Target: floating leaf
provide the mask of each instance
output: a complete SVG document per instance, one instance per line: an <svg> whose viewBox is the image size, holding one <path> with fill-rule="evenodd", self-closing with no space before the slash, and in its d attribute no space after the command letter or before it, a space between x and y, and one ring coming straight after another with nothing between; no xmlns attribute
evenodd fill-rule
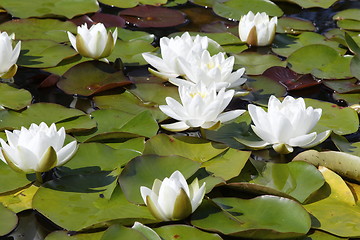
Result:
<svg viewBox="0 0 360 240"><path fill-rule="evenodd" d="M118 16L111 14L96 12L95 14L91 16L91 18L94 22L95 23L103 23L106 28L114 27L118 27L119 29L125 27L125 20L119 16Z"/></svg>
<svg viewBox="0 0 360 240"><path fill-rule="evenodd" d="M123 86L131 83L124 74L123 72L116 69L112 66L106 63L98 61L87 61L79 64L71 68L63 75L61 80L57 84L58 87L64 91L69 94L77 94L87 96L103 91L117 87Z"/></svg>
<svg viewBox="0 0 360 240"><path fill-rule="evenodd" d="M286 0L286 1L291 3L295 3L304 8L311 8L316 7L325 8L325 9L330 7L331 6L336 2L339 0L324 0L320 1L316 0Z"/></svg>
<svg viewBox="0 0 360 240"><path fill-rule="evenodd" d="M355 110L349 108L339 107L338 105L330 103L312 99L305 99L306 106L311 106L314 108L322 108L322 113L321 117L319 121L313 130L319 133L327 130L331 130L337 134L342 135L353 133L358 130L359 123L358 116Z"/></svg>
<svg viewBox="0 0 360 240"><path fill-rule="evenodd" d="M3 194L0 195L0 203L1 203L6 207L12 211L16 213L18 213L25 210L32 209L32 200L34 195L37 191L39 187L38 187L34 185L28 185L27 187L17 190L16 190Z"/></svg>
<svg viewBox="0 0 360 240"><path fill-rule="evenodd" d="M101 239L102 240L113 240L132 239L143 240L147 240L147 238L137 230L131 228L127 228L123 226L119 225L112 225L105 231Z"/></svg>
<svg viewBox="0 0 360 240"><path fill-rule="evenodd" d="M261 54L253 52L248 52L244 53L241 53L236 55L232 55L235 57L235 64L237 64L239 68L244 66L246 70L246 74L251 75L257 75L261 74L266 70L271 67L275 66L279 66L286 67L287 63L286 61L282 61L281 59L274 55L270 54Z"/></svg>
<svg viewBox="0 0 360 240"><path fill-rule="evenodd" d="M249 182L231 183L228 185L230 186L252 192L253 188L255 193L259 190L259 185L264 187L260 190L264 193L273 194L272 189L274 189L285 194L289 195L300 202L304 202L310 195L317 190L324 184L324 180L321 174L313 165L303 162L291 162L286 164L267 163L264 171L260 172L259 176Z"/></svg>
<svg viewBox="0 0 360 240"><path fill-rule="evenodd" d="M360 9L352 8L344 10L343 10L337 13L333 16L333 20L337 20L348 19L356 20L360 21Z"/></svg>
<svg viewBox="0 0 360 240"><path fill-rule="evenodd" d="M199 138L189 137L177 137L169 136L164 134L160 134L155 136L147 141L145 147L144 154L154 154L162 156L167 156L176 155L184 157L199 162L205 162L226 151L226 148L222 147L214 147L212 142L207 141Z"/></svg>
<svg viewBox="0 0 360 240"><path fill-rule="evenodd" d="M152 116L150 112L146 111L140 113L136 115L130 114L115 110L107 109L105 110L98 110L91 113L92 116L98 124L96 129L87 133L75 134L75 136L78 140L82 142L86 142L104 140L108 140L116 138L130 138L142 136L147 137L151 137L156 135L158 129L158 125Z"/></svg>
<svg viewBox="0 0 360 240"><path fill-rule="evenodd" d="M135 7L140 4L153 5L158 5L167 3L167 0L129 0L125 1L111 0L100 0L100 2L108 5L117 7L122 8L131 8Z"/></svg>
<svg viewBox="0 0 360 240"><path fill-rule="evenodd" d="M344 152L360 157L360 140L359 142L351 143L343 136L338 135L333 133L332 135L331 133L331 139L339 150L342 152Z"/></svg>
<svg viewBox="0 0 360 240"><path fill-rule="evenodd" d="M185 225L166 225L168 226L164 226L157 228L154 229L159 235L162 239L168 240L173 239L182 239L201 240L221 240L222 238L218 235L217 234L204 232L198 229L191 226Z"/></svg>
<svg viewBox="0 0 360 240"><path fill-rule="evenodd" d="M42 186L35 195L33 201L33 208L59 226L67 230L78 231L82 229L87 228L106 225L108 221L121 224L134 224L132 222L141 220L145 223L154 221L154 220L147 208L143 206L139 206L128 202L121 191L120 187L116 186L116 176L108 175L104 172L100 173L95 173L87 175L79 175L69 176L47 182L46 185Z"/></svg>
<svg viewBox="0 0 360 240"><path fill-rule="evenodd" d="M191 223L195 226L202 229L214 231L215 230L227 235L246 238L267 239L278 239L280 238L287 239L306 234L310 228L311 223L309 215L303 207L295 201L285 198L267 195L251 199L227 198L216 198L211 200L204 200L198 209L193 213Z"/></svg>
<svg viewBox="0 0 360 240"><path fill-rule="evenodd" d="M333 151L320 152L313 150L308 150L297 155L292 161L305 161L310 163L316 166L325 166L341 175L355 180L360 181L360 157L348 153Z"/></svg>
<svg viewBox="0 0 360 240"><path fill-rule="evenodd" d="M165 177L169 177L173 172L177 170L181 172L186 179L193 175L200 167L200 163L191 160L183 157L177 156L168 156L164 157L153 155L144 155L135 158L130 161L125 167L122 172L119 178L119 183L127 199L132 202L140 204L140 203L144 203L140 193L140 187L145 186L151 188L153 183L155 179L163 180Z"/></svg>
<svg viewBox="0 0 360 240"><path fill-rule="evenodd" d="M360 104L360 93L348 94L340 94L334 93L333 95L334 99L339 100L337 101L341 100L345 100L346 101L348 105L359 104Z"/></svg>
<svg viewBox="0 0 360 240"><path fill-rule="evenodd" d="M360 225L357 223L360 218L360 207L356 203L352 192L344 181L336 174L330 170L324 167L320 168L320 169L327 183L309 200L309 204L304 205L305 209L313 216L313 228L322 230L341 237L360 237Z"/></svg>
<svg viewBox="0 0 360 240"><path fill-rule="evenodd" d="M356 20L346 19L342 20L337 21L337 26L340 28L348 30L356 31L360 31L360 25L359 27L360 21Z"/></svg>
<svg viewBox="0 0 360 240"><path fill-rule="evenodd" d="M10 210L6 208L1 204L0 205L0 236L2 236L6 235L12 231L16 226L18 222L18 219L15 213L14 213Z"/></svg>
<svg viewBox="0 0 360 240"><path fill-rule="evenodd" d="M0 105L7 108L15 110L19 110L24 108L29 105L30 105L32 98L32 97L31 93L24 89L17 89L8 85L4 83L0 83Z"/></svg>
<svg viewBox="0 0 360 240"><path fill-rule="evenodd" d="M70 19L74 16L98 11L99 7L96 0L79 0L75 1L67 0L34 0L30 1L14 0L2 0L1 5L11 14L16 17L20 18L37 17L41 17L54 15L59 16L64 16Z"/></svg>
<svg viewBox="0 0 360 240"><path fill-rule="evenodd" d="M53 19L41 19L31 18L29 19L18 19L6 22L0 25L0 31L5 31L11 33L15 33L17 41L18 40L41 39L45 39L54 41L59 43L63 42L68 41L68 37L65 31L76 32L76 25L71 22L67 21L64 22L59 20ZM7 0L10 2L11 0ZM71 6L71 4L68 5Z"/></svg>
<svg viewBox="0 0 360 240"><path fill-rule="evenodd" d="M283 33L298 34L304 31L315 31L315 27L313 23L312 22L308 20L290 17L282 17L278 19L278 23L276 27L276 32L279 33Z"/></svg>
<svg viewBox="0 0 360 240"><path fill-rule="evenodd" d="M315 44L313 45L309 45L301 48L292 53L288 58L288 62L292 70L298 73L305 74L310 73L319 78L332 79L337 79L348 78L352 77L350 70L350 62L352 58L351 56L341 56L337 51L332 48L325 45L319 44Z"/></svg>
<svg viewBox="0 0 360 240"><path fill-rule="evenodd" d="M241 16L246 15L249 11L256 12L265 12L271 16L279 16L283 15L283 11L274 3L268 0L229 0L227 1L216 1L213 7L213 11L218 15L225 18L236 20L240 20Z"/></svg>
<svg viewBox="0 0 360 240"><path fill-rule="evenodd" d="M75 109L71 109L64 107L60 105L49 103L37 103L29 106L27 109L20 113L15 111L10 110L6 111L0 111L0 117L2 120L0 123L0 130L8 129L9 130L18 129L23 126L27 128L33 123L39 124L44 121L48 125L72 118L78 117L84 115L82 111Z"/></svg>
<svg viewBox="0 0 360 240"><path fill-rule="evenodd" d="M68 234L68 232L64 231L56 231L52 232L46 236L45 240L100 240L104 232L86 233L78 233L75 235Z"/></svg>
<svg viewBox="0 0 360 240"><path fill-rule="evenodd" d="M276 34L275 39L272 45L272 51L279 55L283 56L288 57L294 52L299 49L305 46L313 45L314 44L318 44L325 45L332 48L341 54L345 54L346 50L340 47L339 43L335 41L330 41L322 35L316 33L310 32L304 32L297 36L292 35L288 34Z"/></svg>
<svg viewBox="0 0 360 240"><path fill-rule="evenodd" d="M360 84L358 84L358 80L354 78L350 79L344 80L337 80L323 81L322 83L331 89L337 92L338 93L345 93L360 92Z"/></svg>
<svg viewBox="0 0 360 240"><path fill-rule="evenodd" d="M2 183L0 186L0 193L2 193L12 191L24 187L32 182L33 178L29 179L27 175L23 173L18 173L11 169L7 164L2 161L0 161L0 182Z"/></svg>
<svg viewBox="0 0 360 240"><path fill-rule="evenodd" d="M129 9L124 10L119 13L119 15L131 24L137 27L144 28L154 27L158 28L165 27L171 27L186 23L185 14L177 10L166 8L147 5L139 5L139 6Z"/></svg>
<svg viewBox="0 0 360 240"><path fill-rule="evenodd" d="M60 63L63 59L71 57L76 55L77 53L75 50L68 46L49 40L23 40L21 43L21 53L17 63L18 65L23 66L37 68L42 68L53 67Z"/></svg>

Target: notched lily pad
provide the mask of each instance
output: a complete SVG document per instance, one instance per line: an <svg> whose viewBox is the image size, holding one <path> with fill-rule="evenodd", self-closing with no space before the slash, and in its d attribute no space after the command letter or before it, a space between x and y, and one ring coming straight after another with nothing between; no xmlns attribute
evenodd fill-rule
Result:
<svg viewBox="0 0 360 240"><path fill-rule="evenodd" d="M64 91L69 94L77 94L85 96L89 96L96 93L110 89L123 86L131 83L122 71L116 69L112 66L106 63L99 61L87 61L79 64L71 68L63 75L61 79L57 84L58 87Z"/></svg>
<svg viewBox="0 0 360 240"><path fill-rule="evenodd" d="M7 108L15 110L19 110L24 108L30 104L32 100L32 96L31 93L24 89L17 89L10 86L4 83L0 83L0 105Z"/></svg>
<svg viewBox="0 0 360 240"><path fill-rule="evenodd" d="M128 22L133 25L140 28L149 28L154 27L158 28L165 27L171 27L183 24L186 22L185 14L177 10L147 5L140 5L130 9L123 10L118 14Z"/></svg>

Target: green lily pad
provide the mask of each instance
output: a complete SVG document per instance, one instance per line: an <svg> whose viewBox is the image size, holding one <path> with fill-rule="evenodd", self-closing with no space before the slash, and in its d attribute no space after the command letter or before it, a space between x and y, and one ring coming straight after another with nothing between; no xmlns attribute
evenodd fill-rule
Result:
<svg viewBox="0 0 360 240"><path fill-rule="evenodd" d="M253 187L256 193L260 189L256 186L263 186L262 192L267 192L266 188L270 188L268 194L272 194L272 189L276 190L291 196L292 197L302 203L314 192L320 188L324 183L324 179L322 175L313 165L303 162L291 162L286 164L267 163L265 168L263 172L259 173L259 176L249 182L251 184L243 183L231 183L230 186L239 188L244 187L246 190L251 192ZM245 184L243 187L241 184Z"/></svg>
<svg viewBox="0 0 360 240"><path fill-rule="evenodd" d="M75 109L71 109L64 107L60 105L49 103L37 103L31 105L25 110L20 113L15 111L10 110L4 111L0 111L0 117L2 120L0 123L0 130L8 129L9 130L18 129L23 126L28 127L33 123L40 124L38 123L44 122L48 124L48 125L72 118L78 117L84 115L82 111Z"/></svg>
<svg viewBox="0 0 360 240"><path fill-rule="evenodd" d="M341 48L339 43L335 41L330 41L322 35L316 33L310 32L304 32L297 36L288 34L276 34L275 39L272 46L272 51L279 55L283 56L288 57L297 50L305 46L313 45L314 44L318 44L325 45L332 48L341 54L345 54L346 49Z"/></svg>
<svg viewBox="0 0 360 240"><path fill-rule="evenodd" d="M308 150L297 155L292 161L305 161L310 163L316 166L325 166L341 175L355 180L360 181L360 157L347 153L334 151L318 152L314 150Z"/></svg>
<svg viewBox="0 0 360 240"><path fill-rule="evenodd" d="M123 41L133 41L140 40L150 43L154 42L155 36L156 35L141 31L135 31L123 28L119 28L117 29L118 33L118 38L119 38Z"/></svg>
<svg viewBox="0 0 360 240"><path fill-rule="evenodd" d="M185 225L166 225L168 226L164 226L157 228L154 229L159 235L162 239L166 240L179 239L204 240L220 240L222 239L218 234L205 232L191 226Z"/></svg>
<svg viewBox="0 0 360 240"><path fill-rule="evenodd" d="M110 61L114 62L117 58L121 58L122 62L126 65L144 65L148 64L144 59L142 56L142 53L147 52L153 52L157 49L151 45L151 42L139 39L139 40L124 41L118 40L111 55L106 58Z"/></svg>
<svg viewBox="0 0 360 240"><path fill-rule="evenodd" d="M327 130L331 130L335 133L340 135L344 135L356 132L358 129L359 123L358 116L355 110L349 108L339 107L338 105L330 103L312 99L305 99L306 106L311 106L314 108L322 108L322 115L319 121L313 130L319 133Z"/></svg>
<svg viewBox="0 0 360 240"><path fill-rule="evenodd" d="M56 231L52 232L46 236L45 240L100 240L104 232L86 233L78 233L75 235L68 234L68 232L64 231Z"/></svg>
<svg viewBox="0 0 360 240"><path fill-rule="evenodd" d="M100 0L101 3L121 8L131 8L135 7L140 4L154 5L158 5L167 3L167 0L129 0L125 1L111 0Z"/></svg>
<svg viewBox="0 0 360 240"><path fill-rule="evenodd" d="M59 43L63 42L68 41L68 37L66 31L76 32L76 25L71 22L67 21L64 22L59 20L53 19L41 19L31 18L29 19L18 19L6 22L0 25L0 31L5 31L9 33L15 33L17 41L18 40L43 39L52 40Z"/></svg>
<svg viewBox="0 0 360 240"><path fill-rule="evenodd" d="M16 213L18 213L22 211L32 209L32 200L39 187L32 184L30 184L23 188L9 192L1 194L0 197L0 203L1 203L10 210Z"/></svg>
<svg viewBox="0 0 360 240"><path fill-rule="evenodd" d="M298 34L304 31L315 31L315 27L311 21L307 20L290 17L282 17L278 19L278 23L276 27L276 31L277 33L281 33Z"/></svg>
<svg viewBox="0 0 360 240"><path fill-rule="evenodd" d="M123 72L116 69L112 66L106 63L98 61L87 61L79 64L71 68L63 75L61 79L57 84L58 87L68 94L77 94L87 96L103 91L114 88L126 85L131 83L128 79Z"/></svg>
<svg viewBox="0 0 360 240"><path fill-rule="evenodd" d="M191 176L199 169L200 163L191 160L183 157L177 156L168 156L164 157L153 155L145 155L134 158L130 161L125 167L120 175L119 179L119 183L127 199L131 202L139 204L144 203L140 193L140 187L145 186L151 188L155 179L163 180L165 177L169 177L174 171L178 170L183 174L185 178L189 178Z"/></svg>
<svg viewBox="0 0 360 240"><path fill-rule="evenodd" d="M360 157L360 140L359 142L351 143L343 136L342 136L332 133L331 135L331 139L339 150L342 152L344 152Z"/></svg>
<svg viewBox="0 0 360 240"><path fill-rule="evenodd" d="M140 113L136 115L130 114L116 110L108 109L105 110L98 110L91 113L91 115L97 123L97 128L89 132L81 133L75 133L75 138L81 142L86 142L104 140L108 140L116 138L130 138L142 136L147 137L151 137L157 134L158 127L159 126L149 111L145 111Z"/></svg>
<svg viewBox="0 0 360 240"><path fill-rule="evenodd" d="M63 59L71 57L76 55L77 53L75 50L68 46L49 40L23 40L21 44L21 53L19 58L17 64L21 66L37 68L42 68L53 67L60 63Z"/></svg>
<svg viewBox="0 0 360 240"><path fill-rule="evenodd" d="M324 167L320 169L327 183L309 200L309 204L304 205L305 209L315 218L312 228L319 229L341 237L360 237L360 226L358 223L358 219L360 219L360 207L356 204L354 196L352 192L342 178L330 170Z"/></svg>
<svg viewBox="0 0 360 240"><path fill-rule="evenodd" d="M102 171L111 171L124 165L133 158L142 154L139 151L134 149L114 149L104 144L98 143L84 143L79 145L79 148L76 153L73 157L69 162L62 166L57 168L58 172L60 171L62 175L66 174L67 175L71 174L88 173Z"/></svg>
<svg viewBox="0 0 360 240"><path fill-rule="evenodd" d="M0 205L0 236L2 236L6 235L12 231L17 225L18 223L18 219L15 213L14 213L10 210L6 208L1 204Z"/></svg>
<svg viewBox="0 0 360 240"><path fill-rule="evenodd" d="M120 225L112 225L105 231L101 239L102 240L115 240L130 239L145 240L149 239L142 234L138 231L134 229L125 227Z"/></svg>
<svg viewBox="0 0 360 240"><path fill-rule="evenodd" d="M340 94L334 93L333 95L334 99L339 100L344 100L349 104L347 105L360 104L360 93L346 94Z"/></svg>
<svg viewBox="0 0 360 240"><path fill-rule="evenodd" d="M283 15L283 11L274 3L268 0L229 0L227 1L216 1L213 6L213 11L218 15L225 18L237 20L240 20L241 16L246 15L250 11L255 12L253 13L260 12L265 12L271 16L279 16Z"/></svg>
<svg viewBox="0 0 360 240"><path fill-rule="evenodd" d="M344 80L334 80L326 81L326 80L322 82L323 84L332 89L338 93L342 94L343 93L351 93L360 92L360 85L358 84L357 83L358 80L354 78L350 79ZM359 66L360 68L360 65Z"/></svg>
<svg viewBox="0 0 360 240"><path fill-rule="evenodd" d="M352 8L353 9L348 9L341 11L337 13L333 16L333 20L338 20L349 19L356 20L360 21L360 9Z"/></svg>
<svg viewBox="0 0 360 240"><path fill-rule="evenodd" d="M295 201L285 198L267 195L251 199L227 198L216 198L211 200L204 200L198 209L193 213L191 223L195 226L202 229L220 232L227 235L246 238L267 239L288 239L306 234L310 228L311 223L309 215L303 207Z"/></svg>
<svg viewBox="0 0 360 240"><path fill-rule="evenodd" d="M355 31L360 31L360 21L356 20L346 19L342 19L344 20L338 20L337 22L337 26L342 29L350 30Z"/></svg>
<svg viewBox="0 0 360 240"><path fill-rule="evenodd" d="M337 79L348 78L352 77L350 70L350 62L352 58L351 56L341 56L337 51L332 48L325 45L319 44L315 44L313 45L309 45L301 48L292 53L288 58L288 62L292 70L298 73L305 74L310 73L319 78L332 79Z"/></svg>
<svg viewBox="0 0 360 240"><path fill-rule="evenodd" d="M2 161L0 161L0 180L2 183L0 186L0 193L2 193L12 191L26 186L30 184L34 179L28 179L27 175L23 173L18 173L11 169L7 164Z"/></svg>
<svg viewBox="0 0 360 240"><path fill-rule="evenodd" d="M236 55L232 55L235 57L235 63L239 68L241 67L245 67L246 71L244 72L249 75L259 75L269 68L275 66L279 66L286 67L287 63L286 61L282 61L281 59L274 55L270 54L261 54L253 52L247 52L245 53L241 53Z"/></svg>
<svg viewBox="0 0 360 240"><path fill-rule="evenodd" d="M214 147L213 143L199 138L189 137L176 137L170 136L163 134L158 134L147 141L145 147L144 154L155 154L161 156L167 156L176 155L180 156L199 162L205 162L226 151L226 148L222 147Z"/></svg>
<svg viewBox="0 0 360 240"><path fill-rule="evenodd" d="M37 17L41 17L54 15L57 16L64 16L70 19L75 16L98 11L99 7L96 0L79 0L75 1L67 0L35 0L31 1L13 0L3 0L1 3L2 7L6 9L9 13L16 17L20 18Z"/></svg>
<svg viewBox="0 0 360 240"><path fill-rule="evenodd" d="M104 226L110 223L129 224L140 220L145 223L153 222L155 221L146 207L129 203L124 196L120 188L116 184L116 176L106 175L102 173L94 174L88 175L77 175L64 177L60 179L48 182L38 190L33 200L33 208L62 228L73 231L78 231L87 228Z"/></svg>
<svg viewBox="0 0 360 240"><path fill-rule="evenodd" d="M32 97L31 93L24 89L17 89L8 85L4 83L0 83L0 105L7 108L14 110L19 110L24 108L29 105L30 105L32 98Z"/></svg>
<svg viewBox="0 0 360 240"><path fill-rule="evenodd" d="M291 3L295 3L304 8L312 8L316 7L325 8L325 9L330 7L331 6L336 2L339 0L324 0L320 1L316 0L285 0Z"/></svg>
<svg viewBox="0 0 360 240"><path fill-rule="evenodd" d="M215 3L216 2L219 0L191 0L189 1L197 5L199 5L205 7L210 7L212 8Z"/></svg>
<svg viewBox="0 0 360 240"><path fill-rule="evenodd" d="M59 128L63 127L65 128L67 133L80 132L92 129L94 129L97 125L96 121L93 119L88 115L84 115L72 119L68 119L57 123L57 127Z"/></svg>
<svg viewBox="0 0 360 240"><path fill-rule="evenodd" d="M96 96L93 100L98 108L103 109L114 109L135 115L143 111L149 110L154 118L158 121L163 121L169 117L158 108L158 104L150 102L143 101L136 96L126 90L124 93L120 94L112 95Z"/></svg>

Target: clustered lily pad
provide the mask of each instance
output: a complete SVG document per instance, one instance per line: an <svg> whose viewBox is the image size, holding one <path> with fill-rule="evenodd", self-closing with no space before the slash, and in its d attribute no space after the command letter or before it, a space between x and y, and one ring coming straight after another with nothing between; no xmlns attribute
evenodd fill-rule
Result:
<svg viewBox="0 0 360 240"><path fill-rule="evenodd" d="M301 240L360 239L360 140L359 127L360 99L360 10L339 0L272 0L77 0L2 0L0 4L1 49L12 54L0 58L0 238L29 237L33 234L44 240L95 240L138 239L144 240L197 239L211 240L230 239L296 239ZM312 18L304 19L307 11L324 11L331 12L329 19L334 29L327 30Z"/></svg>

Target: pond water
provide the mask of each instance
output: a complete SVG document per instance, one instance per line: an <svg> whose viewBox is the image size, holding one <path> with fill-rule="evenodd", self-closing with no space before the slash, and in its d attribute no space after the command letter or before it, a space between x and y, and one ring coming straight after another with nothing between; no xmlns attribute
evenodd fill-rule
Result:
<svg viewBox="0 0 360 240"><path fill-rule="evenodd" d="M0 15L0 31L16 32L17 39L23 42L18 71L14 77L14 82L9 85L19 89L25 89L31 93L31 103L26 104L26 99L24 106L31 105L34 112L30 112L23 107L15 108L6 106L8 110L4 110L1 130L10 130L38 121L43 118L47 121L55 119L57 123L63 124L69 133L79 142L88 142L83 144L100 144L89 146L88 150L84 147L74 163L48 172L43 176L47 184L40 188L44 190L33 207L21 206L25 210L18 213L19 223L11 233L0 238L10 240L76 239L76 233L80 230L90 234L104 231L109 224L116 223L130 227L133 219L144 219L144 223L149 223L152 228L159 228L173 224L160 223L149 219L150 214L142 218L129 216L123 221L105 218L88 223L83 219L83 225L68 225L50 210L52 203L46 203L43 208L39 199L47 194L57 196L55 192L61 191L61 187L76 184L84 178L108 171L118 178L121 172L114 174L115 169L129 169L137 164L130 160L139 155L132 155L124 150L130 149L145 153L162 155L161 151L169 153L160 147L166 137L176 142L172 137L193 137L200 140L182 139L187 144L201 144L207 141L213 143L211 148L192 148L187 146L182 149L175 149L183 157L193 154L200 158L207 154L198 152L209 151L206 161L220 154L225 154L224 148L229 146L237 151L249 149L237 142L223 139L227 136L232 137L245 129L241 127L226 130L226 126L217 131L199 131L198 129L176 133L160 129L148 135L124 130L120 131L118 126L111 124L112 118L131 118L148 109L157 122L168 123L174 122L158 110L158 105L164 104L164 98L177 92L176 88L169 83L151 75L148 71L149 66L141 57L142 52L157 52L160 37L180 35L177 33L188 31L201 33L220 40L219 45L230 55L235 56L235 69L245 67L248 80L241 90L249 90L251 94L233 99L227 109L246 109L249 103L255 103L265 107L271 94L280 97L287 95L298 97L311 98L306 103L312 103L314 107L322 107L326 118L318 130L330 126L335 134L315 149L319 151L329 150L346 152L347 147L354 149L355 155L360 153L360 134L358 121L358 116L344 107L360 104L360 84L354 69L360 65L355 65L350 69L349 62L344 55L355 55L349 49L344 38L345 30L351 35L356 43L360 45L360 18L351 23L344 22L341 29L337 21L333 19L334 15L348 9L360 9L360 1L338 1L326 8L314 7L306 8L286 1L274 2L284 14L273 44L267 47L248 47L238 39L237 35L220 35L226 32L237 34L237 21L228 20L223 16L233 16L233 12L218 7L216 15L211 7L216 4L221 5L223 1L193 1L199 5L189 2L184 4L179 4L187 1L168 1L175 4L163 9L171 9L175 12L157 12L153 9L141 10L124 14L125 9L100 3L100 13L116 16L100 15L95 18L91 12L85 17L77 17L72 20L78 25L84 22L93 21L88 17L94 17L93 22L103 21L111 28L117 27L140 32L137 36L128 31L118 33L121 41L109 58L110 64L97 62L85 63L87 59L79 57L74 51L56 59L60 55L69 49L57 50L52 53L40 50L50 46L48 34L54 37L53 48L70 47L64 31L65 38L47 29L38 35L34 39L21 35L22 25L35 29L41 25L20 21L32 19L31 16L11 16L5 10L17 13L24 10L13 5L7 0L1 5L5 9ZM249 177L254 170L263 167L260 163L257 167L255 159L259 159L263 162L289 162L305 149L298 149L284 158L271 150L253 151L251 159L254 161L241 167L230 161L230 166L209 166L220 175L213 178L202 168L204 172L197 167L188 177L194 174L201 180L208 180L211 187L207 200L228 196L243 200L262 195L271 194L289 199L297 204L294 208L301 207L302 201L287 192L282 194L280 189L272 190L261 188L249 190L250 186L236 186L239 182L250 181ZM342 231L328 222L322 223L324 227L317 225L317 212L310 207L305 209L313 214L311 229L307 235L298 233L299 229L284 229L289 232L294 231L294 235L287 235L298 239L359 239L360 235L360 228ZM207 232L218 233L222 239L247 239L248 235L226 234L224 229L214 229L210 225L188 218L175 224L192 225L205 230L194 233L200 235ZM336 56L335 63L321 63L328 55L323 52L313 52L313 58L319 57L318 63L314 60L315 68L307 72L312 63L307 53L299 53L301 49L313 45L331 49L331 56ZM127 159L117 165L99 166L101 171L88 170L96 165L96 161L84 166L84 159L92 157L86 154L94 149L94 158L100 156L103 163L110 156ZM103 176L88 182L84 189L66 190L75 194L68 198L85 195L82 190L105 188L115 195L120 187L108 187L112 184L103 184ZM328 173L331 179L348 185L354 195L354 202L359 205L358 198L360 194L359 179L354 180L345 175L346 183ZM38 103L55 103L68 108L76 108L90 115L82 115L78 113L71 114L62 109L37 105L38 111L33 107ZM70 228L70 235L74 234L74 237L55 236L51 238L45 238L49 233ZM348 220L358 224L360 208L356 208ZM238 173L233 176L222 172L231 170L231 163L236 168L241 168L243 175ZM155 138L144 147L138 147L139 143L135 141L142 137L142 141ZM98 109L122 112L124 116L117 113L95 114ZM73 208L72 203L69 199L70 207L65 203L60 206L54 205L54 208ZM278 169L271 173L285 178L286 174ZM153 130L153 125L138 128L144 132ZM56 17L50 14L36 20L44 21ZM150 13L150 17L134 17L135 14ZM94 205L100 208L104 203L96 198ZM97 236L91 235L88 239L112 239ZM90 75L105 76L106 80L95 79ZM100 133L95 130L96 124L103 124ZM47 61L45 63L37 59L42 53ZM222 186L224 179L235 185ZM131 173L123 178L131 184ZM143 115L134 125L140 124L142 119L150 119ZM204 239L221 239L212 236L204 235ZM274 227L279 235L286 238L282 231ZM44 28L52 27L51 23L43 22ZM311 99L321 100L332 104L327 105ZM98 72L92 71L90 65L99 68ZM160 27L163 21L168 21L168 26ZM102 150L104 144L114 149ZM115 150L123 149L124 153L113 153ZM248 116L242 123L252 121ZM277 239L267 231L270 239ZM66 26L74 32L75 26ZM68 69L80 68L72 73ZM124 193L132 195L126 187ZM109 3L117 2L109 0L100 2ZM63 21L69 18L64 12ZM342 197L339 188L334 190ZM70 222L71 214L65 211ZM329 197L330 193L325 197L325 193L318 198ZM297 59L304 59L305 64L301 63ZM181 12L184 18L175 15ZM114 60L121 57L122 63ZM90 185L99 180L99 185ZM321 208L320 215L327 211ZM146 27L136 27L142 23ZM23 101L15 97L13 101ZM157 142L156 136L163 138ZM206 203L199 213L210 203ZM198 213L197 218L205 217ZM358 162L353 168L360 167ZM256 231L262 228L262 222ZM43 43L36 42L43 38ZM344 124L337 122L344 119ZM344 201L344 208L349 207ZM127 145L127 141L135 142ZM263 181L271 181L265 177ZM16 25L17 17L20 24ZM155 16L161 16L159 21ZM61 118L58 114L67 116ZM135 200L139 200L135 197L129 197ZM88 218L96 217L90 214ZM321 35L328 38L321 39ZM108 225L101 225L106 221ZM120 19L119 15L127 20ZM311 33L318 35L305 35ZM49 216L44 216L49 211ZM299 55L295 56L295 50ZM106 195L105 191L100 193ZM345 64L348 69L344 69ZM215 211L213 207L210 211Z"/></svg>

